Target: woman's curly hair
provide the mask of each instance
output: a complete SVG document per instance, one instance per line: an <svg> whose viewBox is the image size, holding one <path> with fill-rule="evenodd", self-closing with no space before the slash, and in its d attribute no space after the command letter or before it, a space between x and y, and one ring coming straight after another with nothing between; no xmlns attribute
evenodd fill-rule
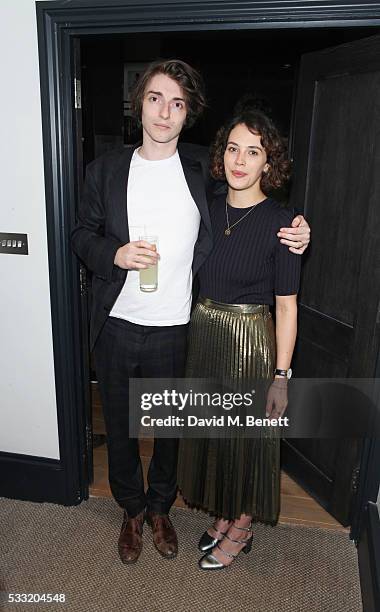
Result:
<svg viewBox="0 0 380 612"><path fill-rule="evenodd" d="M224 169L224 155L227 145L230 133L237 125L243 124L254 134L260 135L261 143L264 148L267 155L267 162L269 165L269 170L262 175L260 186L263 192L266 193L283 187L289 179L291 165L287 153L287 147L285 141L281 136L278 129L273 122L266 114L259 110L251 109L243 109L240 113L236 114L232 119L219 129L210 150L210 169L213 177L218 180L226 180Z"/></svg>

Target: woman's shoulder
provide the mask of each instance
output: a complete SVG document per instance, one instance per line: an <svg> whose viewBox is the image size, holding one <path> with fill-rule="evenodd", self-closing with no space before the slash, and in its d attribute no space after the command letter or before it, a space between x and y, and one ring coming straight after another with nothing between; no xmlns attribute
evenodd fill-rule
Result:
<svg viewBox="0 0 380 612"><path fill-rule="evenodd" d="M279 223L281 225L285 223L290 222L294 219L295 214L294 209L286 204L287 203L280 202L272 198L268 197L265 203L265 208L269 214L273 217L274 221Z"/></svg>

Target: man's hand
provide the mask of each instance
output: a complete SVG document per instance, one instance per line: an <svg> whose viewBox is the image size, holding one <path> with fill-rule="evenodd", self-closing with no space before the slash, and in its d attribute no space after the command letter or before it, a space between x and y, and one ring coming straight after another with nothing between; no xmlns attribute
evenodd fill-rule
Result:
<svg viewBox="0 0 380 612"><path fill-rule="evenodd" d="M114 264L121 268L129 270L138 270L145 269L157 263L159 255L156 251L156 246L141 240L139 241L134 241L126 244L118 249L115 255Z"/></svg>
<svg viewBox="0 0 380 612"><path fill-rule="evenodd" d="M293 253L301 255L306 249L310 241L310 226L302 215L297 215L292 222L291 227L287 228L281 228L277 235L281 239L280 242L289 246L289 250Z"/></svg>

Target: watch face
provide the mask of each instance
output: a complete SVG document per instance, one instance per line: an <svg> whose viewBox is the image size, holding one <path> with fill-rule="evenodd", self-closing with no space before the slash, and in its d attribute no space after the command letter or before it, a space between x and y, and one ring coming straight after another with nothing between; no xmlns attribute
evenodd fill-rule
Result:
<svg viewBox="0 0 380 612"><path fill-rule="evenodd" d="M292 375L292 370L290 367L287 372L287 378L290 379Z"/></svg>

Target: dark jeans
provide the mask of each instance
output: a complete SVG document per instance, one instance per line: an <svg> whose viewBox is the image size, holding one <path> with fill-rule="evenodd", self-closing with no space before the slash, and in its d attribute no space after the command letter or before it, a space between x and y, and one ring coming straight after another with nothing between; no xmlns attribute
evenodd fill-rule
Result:
<svg viewBox="0 0 380 612"><path fill-rule="evenodd" d="M120 506L124 508L130 517L135 516L144 509L161 513L167 513L176 497L177 485L177 468L178 440L158 438L154 440L154 449L148 472L148 491L144 492L143 474L139 451L138 439L129 438L129 378L147 377L158 378L183 377L186 357L186 345L188 325L180 325L161 327L142 326L120 319L109 317L99 336L94 349L95 366L99 384L107 435L109 466L109 480L113 496Z"/></svg>

